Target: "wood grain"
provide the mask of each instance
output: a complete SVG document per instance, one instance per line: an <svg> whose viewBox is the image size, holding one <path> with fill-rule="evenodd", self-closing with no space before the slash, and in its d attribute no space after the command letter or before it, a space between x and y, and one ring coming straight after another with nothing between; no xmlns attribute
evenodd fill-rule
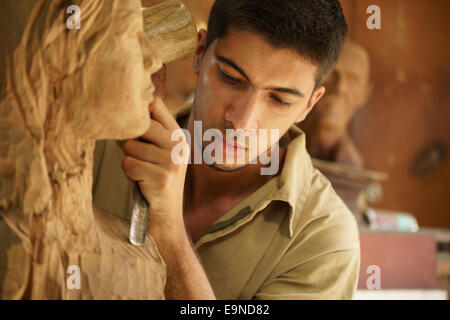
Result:
<svg viewBox="0 0 450 320"><path fill-rule="evenodd" d="M137 248L128 243L129 223L105 211L94 208L91 195L94 145L96 139L125 139L137 137L146 131L149 123L148 106L152 99L150 74L159 69L158 59L144 52L141 47L145 36L139 0L79 0L73 2L82 8L82 25L80 30L68 31L65 27L67 2L62 0L24 1L16 7L0 2L0 11L5 19L1 24L22 32L19 38L8 41L0 48L2 63L6 67L0 71L6 85L0 106L0 299L163 299L167 269L152 239L148 236L145 246ZM80 267L81 289L73 289L67 285L68 267L73 265ZM25 26L15 29L14 24L26 20ZM13 31L11 37L18 37Z"/></svg>

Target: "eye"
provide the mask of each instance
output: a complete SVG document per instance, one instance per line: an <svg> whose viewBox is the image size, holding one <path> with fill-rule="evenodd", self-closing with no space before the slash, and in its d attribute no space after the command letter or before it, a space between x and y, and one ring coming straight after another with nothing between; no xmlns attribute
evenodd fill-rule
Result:
<svg viewBox="0 0 450 320"><path fill-rule="evenodd" d="M243 83L238 79L234 77L233 77L226 73L219 67L217 68L219 77L225 82L230 84L233 85L239 85Z"/></svg>
<svg viewBox="0 0 450 320"><path fill-rule="evenodd" d="M275 95L271 95L270 97L277 106L282 107L287 107L291 106L291 103L289 103L281 99Z"/></svg>

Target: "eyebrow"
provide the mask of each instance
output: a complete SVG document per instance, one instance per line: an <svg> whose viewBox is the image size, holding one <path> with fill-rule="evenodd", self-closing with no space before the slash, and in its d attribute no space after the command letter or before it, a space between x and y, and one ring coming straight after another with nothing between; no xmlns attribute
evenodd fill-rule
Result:
<svg viewBox="0 0 450 320"><path fill-rule="evenodd" d="M299 91L295 89L285 88L268 88L265 90L269 90L276 91L278 92L291 94L300 97L304 98L304 94Z"/></svg>
<svg viewBox="0 0 450 320"><path fill-rule="evenodd" d="M239 73L249 82L251 82L249 78L245 72L232 60L224 57L222 56L218 56L217 59L223 63L227 64L228 65L234 69Z"/></svg>
<svg viewBox="0 0 450 320"><path fill-rule="evenodd" d="M247 74L243 71L243 69L238 66L234 61L228 58L227 58L220 55L216 57L219 61L228 65L234 69L239 73L250 83L251 83L250 79ZM276 91L282 93L286 93L294 95L300 97L304 98L304 94L296 89L286 88L274 87L276 88L265 88L265 90L269 90Z"/></svg>

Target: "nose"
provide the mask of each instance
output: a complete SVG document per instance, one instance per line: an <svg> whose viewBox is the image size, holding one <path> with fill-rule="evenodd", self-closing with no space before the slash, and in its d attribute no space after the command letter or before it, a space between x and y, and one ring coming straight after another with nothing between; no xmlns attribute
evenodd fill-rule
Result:
<svg viewBox="0 0 450 320"><path fill-rule="evenodd" d="M258 93L255 89L250 89L244 93L232 102L230 106L226 109L225 114L225 120L233 124L234 129L251 130L249 129L258 130Z"/></svg>
<svg viewBox="0 0 450 320"><path fill-rule="evenodd" d="M162 60L158 57L152 47L150 40L144 32L140 32L142 33L139 33L139 39L141 44L143 55L144 68L146 72L153 74L160 70L163 64L162 65Z"/></svg>

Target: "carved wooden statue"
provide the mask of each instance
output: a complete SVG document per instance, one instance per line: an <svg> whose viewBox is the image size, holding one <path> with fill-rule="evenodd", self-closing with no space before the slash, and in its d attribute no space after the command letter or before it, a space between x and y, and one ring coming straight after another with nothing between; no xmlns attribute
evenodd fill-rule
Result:
<svg viewBox="0 0 450 320"><path fill-rule="evenodd" d="M327 92L304 122L299 126L306 132L307 140L307 148L312 157L324 160L333 161L359 167L363 167L363 159L353 142L349 134L348 129L349 124L358 108L362 107L367 101L371 90L370 85L370 64L369 57L365 49L351 41L347 41L340 59L336 67L327 80L325 84Z"/></svg>
<svg viewBox="0 0 450 320"><path fill-rule="evenodd" d="M165 265L152 239L148 237L145 247L135 247L128 243L129 223L106 212L93 208L91 192L94 141L101 139L126 139L138 137L146 131L149 125L148 106L152 100L153 87L149 76L160 68L161 62L152 52L149 41L144 32L140 0L22 0L18 1L2 1L0 7L2 36L0 52L0 299L164 299ZM72 4L82 7L81 30L70 30L66 27L67 7ZM80 289L75 289L67 283L69 266L77 266L81 272Z"/></svg>

